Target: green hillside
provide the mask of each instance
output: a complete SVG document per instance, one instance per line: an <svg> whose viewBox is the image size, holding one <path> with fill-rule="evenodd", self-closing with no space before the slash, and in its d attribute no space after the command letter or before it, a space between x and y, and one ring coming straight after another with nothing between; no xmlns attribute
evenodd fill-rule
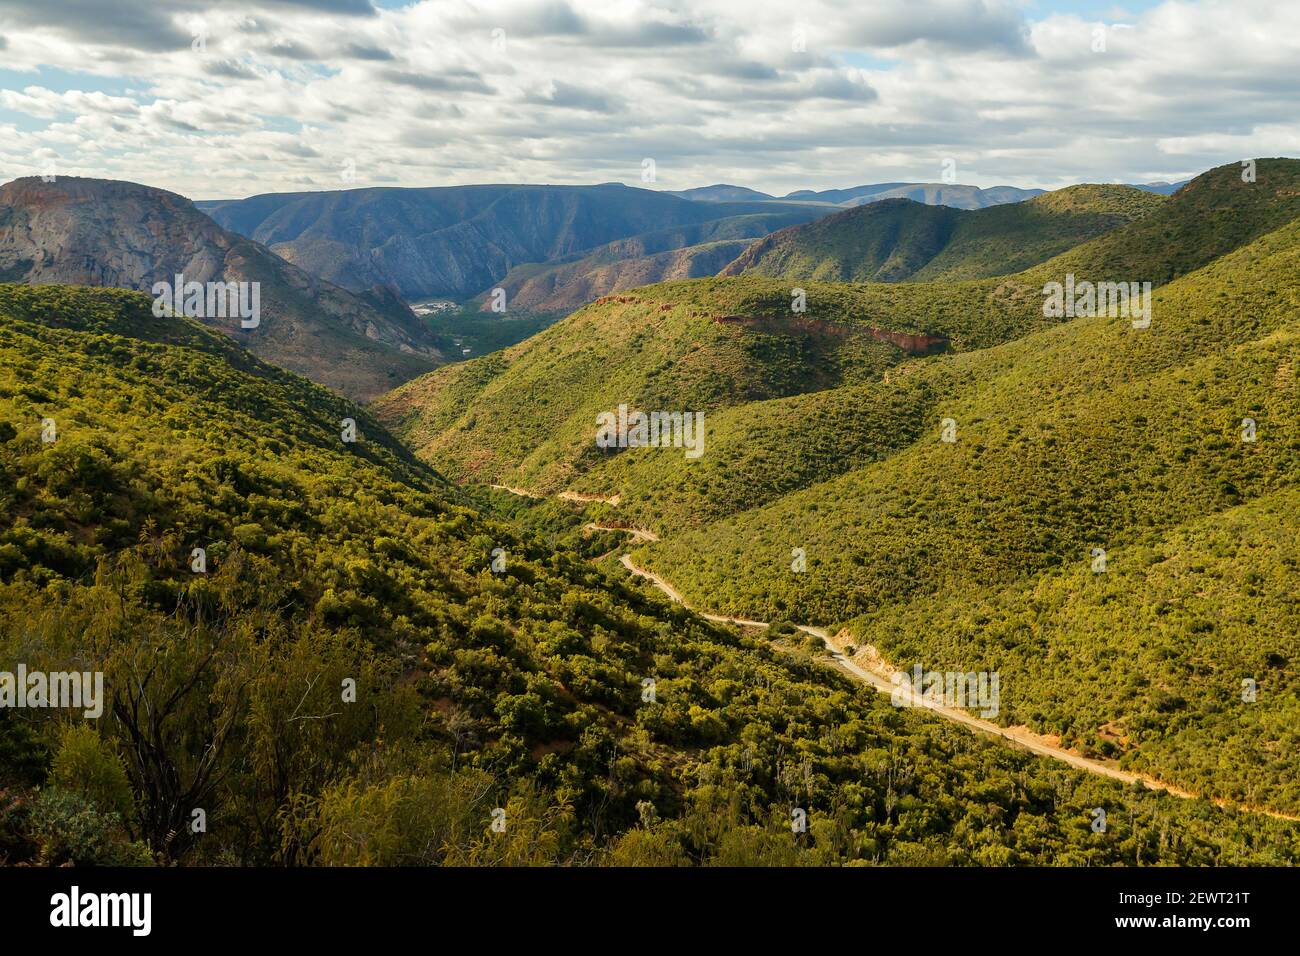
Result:
<svg viewBox="0 0 1300 956"><path fill-rule="evenodd" d="M1300 472L1300 434L1293 413L1300 261L1300 162L1262 159L1255 184L1243 182L1236 164L1208 172L1144 217L1014 276L971 281L808 285L809 318L865 343L869 327L950 336L946 354L915 358L900 349L875 362L812 350L769 350L761 365L739 363L776 324L787 342L794 335L786 282L747 276L662 285L593 305L490 362L426 376L377 404L378 415L398 425L423 457L455 475L547 492L564 489L619 498L618 506L593 505L588 513L656 530L663 540L637 549L635 560L663 574L699 606L760 620L792 620L843 629L846 641L876 645L891 662L1002 670L1008 704L1001 717L1200 793L1300 810L1294 758L1276 728L1296 725L1295 641L1283 616L1247 641L1236 623L1260 616L1245 597L1224 597L1225 620L1205 620L1171 604L1159 646L1148 629L1150 582L1105 590L1109 625L1077 621L1091 607L1092 549L1105 549L1117 577L1169 554L1187 570L1177 586L1214 588L1225 527L1238 527L1260 544L1235 557L1247 596L1291 569L1292 555L1269 537L1270 520L1285 544L1294 522L1285 507ZM650 447L601 454L593 446L594 412L624 400L643 408L707 408L707 452L697 460ZM1134 329L1126 316L1055 320L1042 317L1043 284L1070 274L1155 283L1151 328ZM729 340L703 318L720 312L748 317L749 339ZM1244 721L1233 702L1244 677L1269 685ZM1258 422L1258 442L1239 439L1245 418ZM939 441L943 418L955 420L957 441ZM794 549L807 553L807 572L791 571ZM1059 655L1068 665L1044 668L1044 655ZM1094 676L1125 676L1100 689Z"/></svg>
<svg viewBox="0 0 1300 956"><path fill-rule="evenodd" d="M791 280L882 282L975 279L1018 272L1127 223L1143 218L1160 207L1166 198L1126 186L1080 185L1041 195L1027 201L972 210L923 205L901 198L861 206L808 224L787 228L757 241L723 271L724 275L758 274Z"/></svg>
<svg viewBox="0 0 1300 956"><path fill-rule="evenodd" d="M459 480L533 482L542 489L561 488L574 472L598 465L605 455L593 443L596 414L628 401L647 409L714 410L756 400L822 389L879 374L908 355L901 346L874 336L871 325L846 316L844 321L808 320L788 312L788 292L774 283L759 284L748 280L710 280L703 286L690 282L664 284L597 302L514 347L416 380L376 401L375 413L431 462ZM809 298L812 315L839 307Z"/></svg>
<svg viewBox="0 0 1300 956"><path fill-rule="evenodd" d="M1295 726L1300 710L1291 662L1300 648L1281 617L1243 642L1228 601L1216 621L1173 609L1162 653L1151 652L1146 591L1105 588L1118 631L1079 618L1098 599L1086 591L1093 548L1104 548L1117 570L1134 560L1144 570L1182 551L1198 590L1213 589L1223 538L1213 521L1249 528L1273 521L1284 538L1297 530L1287 507L1300 471L1300 433L1293 414L1300 223L1293 223L1160 289L1150 330L1133 330L1125 319L1082 319L988 351L939 360L895 395L926 415L916 439L881 415L878 430L856 459L852 470L680 535L672 530L696 525L697 496L672 500L672 485L656 473L639 489L636 475L619 486L630 518L656 514L670 535L641 556L702 605L760 618L786 618L850 628L855 640L875 644L895 663L962 659L963 669L1002 669L1012 704L1003 717L1100 753L1107 726L1128 728L1128 763L1186 787L1293 809L1300 805L1291 748L1259 733L1260 726ZM1272 692L1250 712L1260 725L1220 717L1242 677L1267 672ZM1245 581L1261 583L1289 568L1294 556L1269 554L1264 543L1235 554ZM816 434L841 397L810 396L804 414ZM709 495L732 501L741 489L720 476L729 470L721 463L698 477L715 479ZM790 573L791 549L808 552L808 574ZM940 442L940 417L957 421L956 443ZM1239 616L1263 622L1267 612L1242 598ZM1117 686L1097 687L1100 663L1106 672L1127 675ZM1259 423L1256 443L1240 440L1246 417ZM1250 749L1254 763L1205 756ZM789 431L776 410L766 434ZM817 443L806 435L791 447L792 457ZM988 613L1003 603L1019 609L1016 614ZM751 407L751 418L761 420L767 408ZM1165 694L1192 703L1170 707ZM1280 656L1265 672L1267 652Z"/></svg>
<svg viewBox="0 0 1300 956"><path fill-rule="evenodd" d="M906 339L881 333L903 333L958 353L985 348L1061 323L1043 316L1043 286L1072 272L1083 278L1160 283L1192 271L1300 215L1300 162L1262 159L1257 183L1244 184L1235 165L1209 171L1172 199L1136 199L1160 203L1151 214L1016 275L958 282L805 284L807 312L791 312L791 283L752 275L660 284L598 301L510 350L427 375L376 401L375 413L436 467L457 478L524 486L543 492L573 486L610 495L623 486L628 463L594 448L594 416L624 402L643 409L701 410L712 416L710 429L738 429L736 442L715 441L716 454L691 463L698 478L728 470L728 490L745 481L742 495L722 494L712 478L696 483L642 449L630 456L657 460L649 469L665 472L648 483L686 488L709 511L749 506L871 458L918 429L914 423L888 433L882 446L863 432L874 427L857 406L918 407L899 393L951 373L914 360ZM790 399L771 408L788 423L770 432L771 440L789 443L788 461L776 468L745 459L762 447L752 430L765 427L750 403L811 393L846 385L860 385L826 414L806 418L813 428L794 427L811 404ZM902 385L919 367L925 368L919 383ZM1065 190L1052 203L1087 196ZM841 423L833 435L816 426L830 421ZM1150 196L1131 189L1126 198ZM906 362L895 376L884 372Z"/></svg>
<svg viewBox="0 0 1300 956"><path fill-rule="evenodd" d="M0 712L0 863L638 864L865 863L940 864L1297 863L1296 825L1124 787L992 743L864 691L799 648L713 626L563 550L478 514L355 405L253 358L227 339L186 320L152 318L147 296L119 291L0 285L0 660L5 670L103 670L108 699L103 717L89 721L63 710ZM791 808L808 809L808 833L791 833ZM1097 805L1114 821L1104 835L1089 829ZM341 419L356 419L357 441L342 441ZM193 548L206 548L206 572L192 571ZM492 830L495 807L504 810L504 831Z"/></svg>

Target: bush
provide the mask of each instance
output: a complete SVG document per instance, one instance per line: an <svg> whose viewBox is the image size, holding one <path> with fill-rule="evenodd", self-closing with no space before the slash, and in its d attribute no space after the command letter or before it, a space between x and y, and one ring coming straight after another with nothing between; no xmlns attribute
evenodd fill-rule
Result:
<svg viewBox="0 0 1300 956"><path fill-rule="evenodd" d="M82 796L56 787L48 787L40 792L31 811L28 825L32 837L39 848L36 860L42 865L148 866L154 862L144 843L131 842L122 830L119 814L102 811Z"/></svg>
<svg viewBox="0 0 1300 956"><path fill-rule="evenodd" d="M73 724L65 728L52 764L50 780L51 784L68 792L78 794L104 811L127 817L134 807L133 795L122 759L110 750L95 731L87 724Z"/></svg>

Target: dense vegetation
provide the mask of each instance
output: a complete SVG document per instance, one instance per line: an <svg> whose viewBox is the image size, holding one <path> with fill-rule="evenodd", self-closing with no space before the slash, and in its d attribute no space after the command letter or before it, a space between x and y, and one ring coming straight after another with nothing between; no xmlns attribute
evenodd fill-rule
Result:
<svg viewBox="0 0 1300 956"><path fill-rule="evenodd" d="M456 382L437 372L380 403L379 413L405 427L424 456L450 471L548 491L558 486L621 497L620 505L598 511L659 532L663 542L640 547L635 559L663 574L699 606L765 620L786 619L838 628L851 644L876 646L893 664L1003 673L1003 719L1195 791L1296 812L1300 807L1293 730L1300 717L1294 612L1283 610L1296 567L1294 494L1300 459L1295 403L1296 306L1300 301L1300 162L1262 159L1251 183L1236 164L1208 172L1145 216L1017 275L966 282L808 286L811 316L951 337L949 354L843 367L838 380L819 376L821 365L781 364L779 380L801 383L782 396L733 391L710 407L707 454L696 462L650 448L583 458L584 417L547 413L576 389L647 407L691 407L687 388L646 401L646 380L619 379L611 351L579 376L550 358L593 351L627 315L615 303L593 306L490 363L463 367ZM1044 320L1041 286L1072 271L1081 279L1150 280L1156 285L1151 328L1134 329L1126 316ZM684 308L714 308L768 322L788 303L789 284L745 276L637 289L637 301L659 301L671 320ZM498 452L509 421L528 423L535 457ZM673 347L662 318L650 340L670 354L659 363L688 362L700 333ZM1245 678L1262 688L1257 702L1241 701ZM1094 548L1106 551L1109 569L1093 575ZM796 547L807 553L807 572L790 569ZM944 418L955 420L955 442L940 441ZM1257 441L1241 440L1247 417L1258 425ZM536 371L535 391L516 389Z"/></svg>
<svg viewBox="0 0 1300 956"><path fill-rule="evenodd" d="M893 199L858 207L811 223L784 229L757 241L721 273L725 275L757 274L797 281L921 281L973 279L1018 272L1124 224L1144 217L1165 201L1163 197L1128 186L1081 185L1045 194L1026 201L974 210L924 205L905 199Z"/></svg>
<svg viewBox="0 0 1300 956"><path fill-rule="evenodd" d="M1299 650L1290 614L1281 612L1296 565L1292 501L1300 454L1293 404L1300 224L1294 223L1162 289L1149 336L1120 319L1084 319L992 350L933 363L890 388L903 414L914 408L926 427L898 427L884 405L854 422L866 434L852 463L835 460L833 473L812 453L853 397L830 394L750 410L759 443L731 459L761 454L763 437L790 432L789 413L803 414L814 432L789 445L795 474L840 474L779 498L781 483L757 493L762 506L665 542L645 558L708 607L849 626L858 643L875 644L892 660L1003 671L1006 721L1057 734L1085 751L1115 756L1188 788L1295 809L1300 803L1291 731L1300 717L1293 662ZM713 486L675 498L662 462L643 474L631 466L623 490L631 520L657 513L661 528L693 524L704 496L733 502L746 484L732 479L723 459L695 475ZM1104 548L1117 578L1090 585L1093 548ZM1269 693L1242 709L1241 680L1267 675ZM1151 582L1176 561L1178 593L1164 593ZM789 573L791 548L807 549L809 574ZM959 423L956 443L940 442L940 417ZM1257 422L1257 440L1242 441L1244 419ZM1226 528L1259 541L1244 548Z"/></svg>
<svg viewBox="0 0 1300 956"><path fill-rule="evenodd" d="M1072 273L1081 279L1164 283L1198 269L1300 216L1300 162L1261 159L1256 183L1243 183L1236 165L1209 171L1168 201L1129 189L1120 198L1159 203L1149 214L1016 275L955 282L859 283L804 283L807 312L793 312L791 281L749 275L659 284L594 303L512 349L422 377L378 400L375 412L426 459L452 477L525 486L544 492L574 485L588 491L616 490L626 464L597 453L593 446L595 415L623 403L646 410L703 410L751 435L744 421L759 418L751 403L862 384L863 394L837 402L839 423L859 405L896 404L888 383L905 379L920 362L881 333L900 333L959 352L988 348L1061 323L1043 316L1043 285ZM816 436L847 453L820 456L827 464L861 462L853 442L830 436L816 416L809 420ZM781 468L769 468L752 480L789 487ZM787 429L779 438L805 451L817 443ZM1053 200L1067 211L1089 196L1086 190ZM745 506L755 498L703 495ZM713 468L703 459L691 464L701 472ZM796 453L792 467L802 473L804 460ZM870 457L880 450L873 442L862 450ZM807 409L809 405L791 402L783 409ZM998 207L979 214L998 214L1013 207ZM863 429L850 424L850 437Z"/></svg>
<svg viewBox="0 0 1300 956"><path fill-rule="evenodd" d="M440 351L454 360L464 356L463 349L468 348L472 357L482 356L508 347L524 340L552 325L561 316L553 314L513 310L505 315L472 307L465 307L456 310L424 317L425 322Z"/></svg>
<svg viewBox="0 0 1300 956"><path fill-rule="evenodd" d="M60 710L0 710L0 860L11 863L829 863L1295 863L1300 849L1295 825L1115 785L999 746L865 692L797 647L714 627L537 535L482 517L361 410L302 379L272 368L196 323L151 317L147 297L111 290L0 286L0 669L103 670L109 706L97 722ZM791 833L791 808L808 810L807 833ZM1096 806L1108 808L1108 831L1089 828ZM192 548L206 548L207 572L192 572ZM341 419L356 419L357 442L341 440ZM41 441L45 418L57 425L56 441ZM206 831L194 832L194 809L206 811Z"/></svg>

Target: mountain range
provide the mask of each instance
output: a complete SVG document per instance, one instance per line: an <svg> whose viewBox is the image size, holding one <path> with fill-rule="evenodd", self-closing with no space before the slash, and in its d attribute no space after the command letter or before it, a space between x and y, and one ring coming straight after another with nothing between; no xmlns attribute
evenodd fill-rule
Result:
<svg viewBox="0 0 1300 956"><path fill-rule="evenodd" d="M562 315L599 297L649 283L713 275L745 251L742 242L849 208L897 199L946 208L978 209L1025 201L1044 190L939 184L885 183L834 190L799 190L779 198L745 187L718 185L680 191L661 191L613 184L590 186L492 185L416 189L377 187L323 192L270 194L243 199L199 202L197 206L226 228L252 238L315 275L352 290L389 285L409 301L440 298L465 301L490 310L493 289L505 290L505 309Z"/></svg>
<svg viewBox="0 0 1300 956"><path fill-rule="evenodd" d="M968 865L1297 864L1300 619L1292 590L1300 560L1300 455L1295 356L1300 337L1300 160L1262 159L1253 182L1234 164L1209 171L1168 195L1127 186L1079 186L989 208L961 209L893 197L859 204L671 197L624 187L481 187L453 195L381 190L239 201L222 210L131 183L18 180L0 192L0 659L104 674L112 718L93 724L0 709L0 861L25 864ZM413 271L438 282L482 268L515 299L576 310L509 348L439 367L437 319L413 316L393 275L397 246L419 251ZM896 706L859 679L911 670L1000 675L1001 701L988 719L1062 760L1046 759L928 709ZM257 330L155 310L149 286L181 272L200 281L262 281L265 318ZM699 416L701 450L597 443L597 421L624 408ZM1045 309L1045 289L1064 283L1150 283L1149 312L1060 315ZM285 257L353 264L351 291ZM453 263L425 259L457 235L469 237ZM667 600L645 575L714 618ZM201 837L187 823L197 805L209 823ZM673 281L599 291L665 274Z"/></svg>
<svg viewBox="0 0 1300 956"><path fill-rule="evenodd" d="M670 194L697 201L763 201L808 202L849 207L891 199L905 198L917 202L966 209L986 208L990 206L1023 201L1042 194L1045 190L1003 186L983 188L957 184L890 182L827 190L796 190L779 197L741 186L720 184L675 191ZM1132 185L1133 188L1165 195L1171 194L1186 184L1185 180L1173 183L1164 181Z"/></svg>
<svg viewBox="0 0 1300 956"><path fill-rule="evenodd" d="M859 206L808 224L780 230L750 244L741 255L718 272L722 275L760 274L775 277L832 281L911 281L972 279L1018 271L1147 214L1163 200L1158 195L1126 186L1084 186L1044 193L1026 201L969 211L943 205L921 205L905 199L886 199Z"/></svg>
<svg viewBox="0 0 1300 956"><path fill-rule="evenodd" d="M738 216L774 213L812 215L765 203L698 204L665 193L613 183L593 186L492 185L417 189L383 188L259 196L233 201L200 202L198 206L221 225L261 242L289 261L346 288L355 290L389 284L408 300L431 298L465 299L488 290L517 266L557 259L640 234Z"/></svg>

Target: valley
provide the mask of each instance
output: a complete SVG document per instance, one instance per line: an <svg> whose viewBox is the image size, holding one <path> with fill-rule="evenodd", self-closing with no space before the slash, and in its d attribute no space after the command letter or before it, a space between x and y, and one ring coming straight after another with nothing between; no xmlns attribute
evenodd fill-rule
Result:
<svg viewBox="0 0 1300 956"><path fill-rule="evenodd" d="M628 559L673 586L684 600L731 619L814 622L899 664L1003 673L1003 728L1018 725L1076 755L1220 801L1288 814L1300 811L1289 742L1297 725L1290 663L1298 652L1286 595L1298 559L1290 545L1297 443L1289 402L1296 255L1295 161L1260 160L1258 182L1246 183L1235 165L1205 173L1170 199L1138 199L1148 211L1018 274L974 280L839 285L745 276L659 285L588 306L518 348L412 382L376 402L376 412L426 459L455 479L618 497L617 522L654 530L660 541L639 541ZM643 448L600 456L592 446L596 415L622 401L642 408L708 409L708 453L693 463ZM1046 318L1042 289L1070 275L1154 283L1151 325L1135 329L1126 317ZM881 328L948 339L939 355L912 356L870 332ZM1268 444L1240 439L1243 420L1268 424ZM791 312L792 282L806 286L808 313ZM614 514L594 505L586 521L609 525ZM805 572L791 572L791 549L807 554ZM1267 693L1243 702L1242 681ZM955 441L941 440L944 419L954 422ZM1103 573L1089 569L1098 548L1105 557Z"/></svg>
<svg viewBox="0 0 1300 956"><path fill-rule="evenodd" d="M55 718L31 727L0 719L14 817L0 818L0 851L25 861L293 864L902 865L1290 864L1298 852L1294 579L1299 438L1290 408L1300 239L1300 162L1262 159L1249 193L1233 166L1208 171L1171 196L1128 186L1076 186L1010 204L957 209L875 194L799 201L632 196L627 188L273 196L215 206L120 183L9 186L0 253L18 284L0 285L0 473L0 630L6 651L54 669L92 658L115 690L112 723L86 737ZM386 254L328 258L352 223L413 218L429 228L544 214L553 203L562 223L547 244L498 251L484 276L399 278ZM139 291L174 272L201 281L261 281L268 331L158 309ZM200 237L170 259L136 260L108 245L90 261L65 252L92 243L85 223L135 218ZM1045 308L1048 289L1078 281L1149 283L1149 322ZM900 694L897 671L998 674L1001 701L988 713ZM66 847L38 822L92 813L94 841ZM177 835L188 804L202 804L213 839ZM504 841L482 828L497 810L523 823ZM498 282L515 308L493 313L483 282ZM58 769L89 760L109 788ZM1104 842L1088 824L1100 808L1118 823ZM142 654L167 662L166 673L140 671ZM138 722L141 707L163 715L156 731ZM795 810L812 824L788 839ZM201 210L258 237L228 233Z"/></svg>

